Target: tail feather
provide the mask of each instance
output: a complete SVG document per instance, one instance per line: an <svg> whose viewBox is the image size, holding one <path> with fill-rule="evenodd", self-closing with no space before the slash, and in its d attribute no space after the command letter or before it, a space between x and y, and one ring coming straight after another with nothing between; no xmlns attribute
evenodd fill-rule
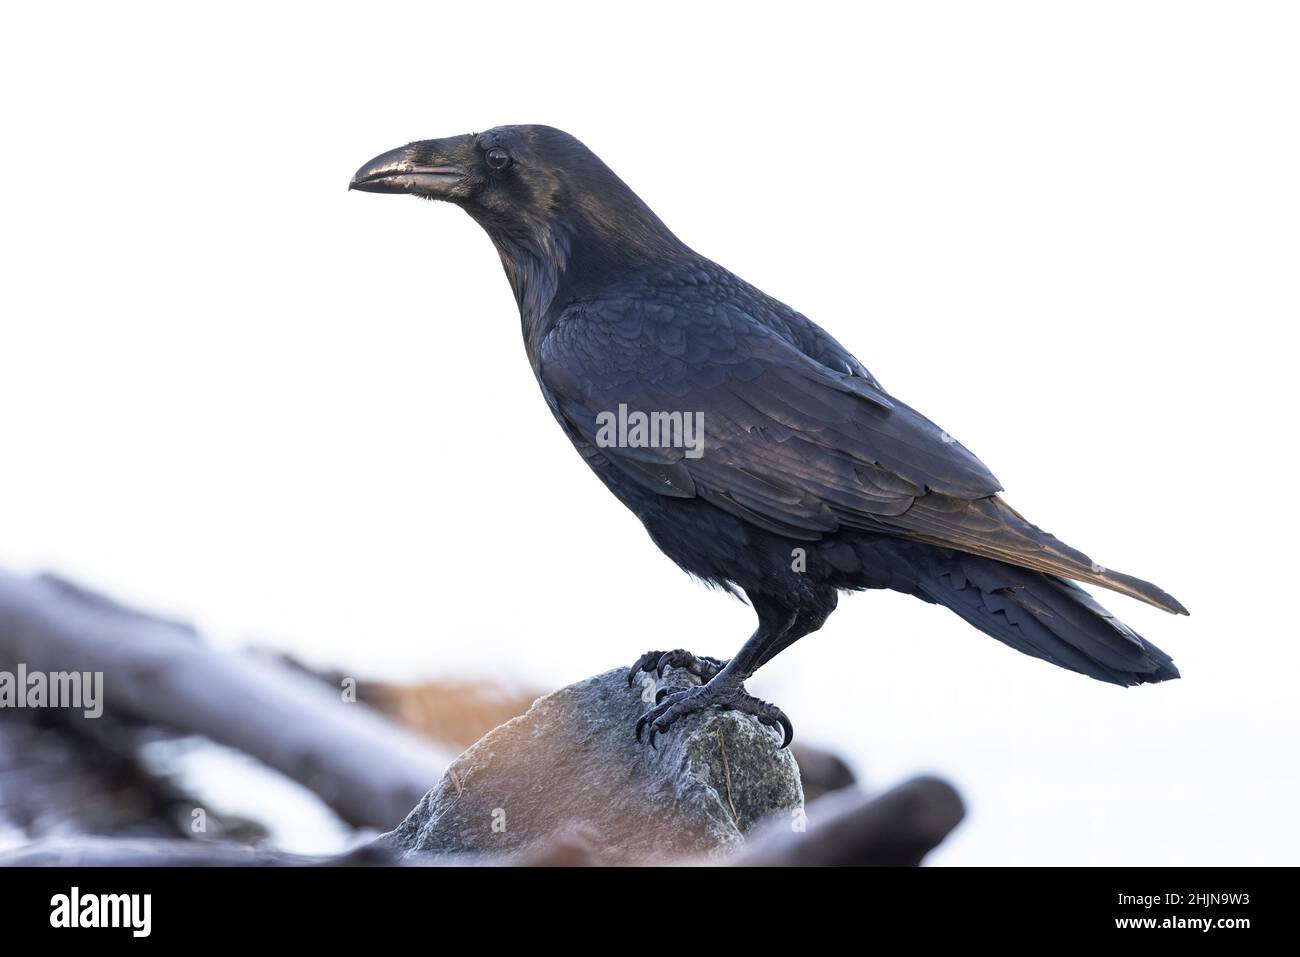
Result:
<svg viewBox="0 0 1300 957"><path fill-rule="evenodd" d="M1125 686L1179 678L1179 673L1171 658L1109 613L1091 595L1069 580L982 557L933 549L917 569L916 586L922 597L948 607L976 628L1022 652L1096 679Z"/></svg>
<svg viewBox="0 0 1300 957"><path fill-rule="evenodd" d="M1043 573L1089 583L1125 594L1172 613L1186 615L1188 610L1174 597L1157 586L1139 578L1101 566L1085 554L1031 523L998 496L968 501L942 496L927 496L917 499L907 514L913 526L905 536L943 548L952 548Z"/></svg>

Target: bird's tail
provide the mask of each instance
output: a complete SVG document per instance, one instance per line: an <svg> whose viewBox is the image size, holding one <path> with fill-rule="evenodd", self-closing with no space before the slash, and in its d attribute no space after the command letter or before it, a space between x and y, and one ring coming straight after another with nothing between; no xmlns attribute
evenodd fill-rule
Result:
<svg viewBox="0 0 1300 957"><path fill-rule="evenodd" d="M920 597L946 606L975 627L1019 651L1099 680L1125 686L1179 678L1179 673L1169 656L1110 614L1091 595L1069 580L986 558L929 547L922 553L913 552L909 561L915 574L914 586Z"/></svg>

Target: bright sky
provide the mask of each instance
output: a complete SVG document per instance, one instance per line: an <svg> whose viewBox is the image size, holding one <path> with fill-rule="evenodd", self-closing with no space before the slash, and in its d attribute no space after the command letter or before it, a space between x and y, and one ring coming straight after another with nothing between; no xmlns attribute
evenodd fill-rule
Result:
<svg viewBox="0 0 1300 957"><path fill-rule="evenodd" d="M1109 594L1103 603L1176 658L1183 681L1122 691L1017 655L943 611L891 593L849 597L824 630L777 658L752 685L784 706L802 736L843 749L873 787L925 770L950 776L970 802L970 818L936 863L1291 864L1300 850L1293 582L1294 371L1300 209L1297 14L1288 4L804 4L631 8L497 2L470 19L438 5L265 4L8 6L0 17L5 199L0 238L0 563L19 569L54 568L129 601L194 618L218 641L278 644L319 663L397 679L462 672L559 685L670 646L729 656L753 628L749 609L686 580L588 471L545 410L523 355L513 300L488 239L458 209L344 189L360 163L403 142L525 121L561 126L588 142L692 246L814 318L854 351L893 393L926 413L988 463L1022 513L1104 563L1158 582L1192 609L1184 620Z"/></svg>

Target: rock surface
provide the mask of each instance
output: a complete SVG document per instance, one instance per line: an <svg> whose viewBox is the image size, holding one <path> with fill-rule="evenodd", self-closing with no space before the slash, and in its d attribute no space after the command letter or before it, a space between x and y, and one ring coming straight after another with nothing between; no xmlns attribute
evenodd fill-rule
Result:
<svg viewBox="0 0 1300 957"><path fill-rule="evenodd" d="M797 764L788 750L778 750L779 735L750 717L726 711L689 716L657 739L657 751L635 741L633 731L638 716L653 703L656 686L628 687L624 670L610 671L539 698L529 711L490 732L455 760L437 786L427 793L400 826L380 839L410 859L453 853L525 856L550 842L582 835L610 863L722 854L743 844L745 834L762 821L802 816L803 797ZM670 669L658 686L676 689L699 683L692 675Z"/></svg>

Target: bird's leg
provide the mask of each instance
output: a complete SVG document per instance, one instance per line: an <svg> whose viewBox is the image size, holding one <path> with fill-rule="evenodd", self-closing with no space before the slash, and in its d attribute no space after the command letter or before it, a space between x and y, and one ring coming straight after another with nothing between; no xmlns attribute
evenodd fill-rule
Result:
<svg viewBox="0 0 1300 957"><path fill-rule="evenodd" d="M793 613L778 618L764 613L767 609L756 604L760 617L759 627L737 654L718 670L702 685L675 692L661 692L654 707L641 716L636 725L636 737L639 742L643 728L650 726L649 743L654 747L657 734L665 732L682 717L708 709L734 710L752 715L765 725L780 728L783 733L782 748L788 746L793 736L793 727L788 717L777 707L754 697L745 690L744 683L760 665L771 646L778 642L796 618Z"/></svg>
<svg viewBox="0 0 1300 957"><path fill-rule="evenodd" d="M801 606L794 620L777 641L768 646L755 666L754 670L764 665L778 654L805 636L820 629L828 617L837 608L838 598L836 591L831 590L819 594L819 601Z"/></svg>

